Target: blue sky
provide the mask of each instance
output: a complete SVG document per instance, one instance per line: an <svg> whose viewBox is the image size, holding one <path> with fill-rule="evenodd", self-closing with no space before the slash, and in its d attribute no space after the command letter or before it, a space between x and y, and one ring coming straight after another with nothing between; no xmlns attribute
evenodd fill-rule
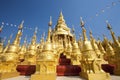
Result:
<svg viewBox="0 0 120 80"><path fill-rule="evenodd" d="M8 39L11 33L12 34L13 32L13 37L14 39L16 32L17 34L17 27L13 26L15 25L19 26L18 25L22 22L20 21L24 20L24 27L27 27L27 29L24 28L22 38L21 44L23 42L23 38L27 35L28 42L31 40L34 30L35 27L38 27L39 30L37 34L37 42L41 41L40 40L40 38L43 33L43 32L47 32L48 28L49 17L52 16L53 24L53 26L52 27L56 25L59 15L60 11L62 11L67 25L71 28L74 26L77 37L78 39L78 34L81 33L80 22L80 17L83 17L83 19L85 22L85 27L87 30L87 34L89 31L89 29L91 29L95 38L100 37L101 41L103 38L103 36L101 35L105 34L110 40L111 38L111 36L109 31L107 30L105 21L108 20L109 22L112 26L113 30L117 36L120 36L120 0L0 0L0 24L1 26L3 21L5 23L4 26L4 27L1 33L0 34L1 37L5 37ZM5 25L8 23L9 25ZM12 23L13 25L12 27L11 25ZM31 28L33 29L30 29Z"/></svg>

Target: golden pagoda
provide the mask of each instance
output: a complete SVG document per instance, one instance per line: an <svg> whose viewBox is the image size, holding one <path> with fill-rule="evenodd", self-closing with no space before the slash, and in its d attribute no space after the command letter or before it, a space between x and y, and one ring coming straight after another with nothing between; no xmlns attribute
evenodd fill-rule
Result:
<svg viewBox="0 0 120 80"><path fill-rule="evenodd" d="M108 62L108 63L113 65L114 64L114 60L115 58L114 57L115 53L113 48L106 37L104 35L104 43L106 52L105 57L105 58Z"/></svg>
<svg viewBox="0 0 120 80"><path fill-rule="evenodd" d="M36 54L37 50L36 37L37 29L36 27L34 34L32 38L31 43L28 47L25 58L25 62L28 62L25 64L35 65L36 63L36 59L37 53Z"/></svg>
<svg viewBox="0 0 120 80"><path fill-rule="evenodd" d="M53 53L53 48L50 36L51 36L51 29L49 26L48 33L48 34L46 42L45 42L41 53L39 53L37 58L36 65L36 70L35 74L31 75L31 79L29 80L56 80L56 62L55 53ZM48 25L51 26L51 25L52 24Z"/></svg>
<svg viewBox="0 0 120 80"><path fill-rule="evenodd" d="M114 74L119 75L120 75L120 44L118 40L117 40L115 35L113 31L112 30L111 26L107 21L107 27L110 31L113 41L113 46L112 46L114 50L114 54L113 54L111 62L113 62L114 63L116 67L115 66Z"/></svg>
<svg viewBox="0 0 120 80"><path fill-rule="evenodd" d="M97 44L97 42L95 38L93 37L92 32L91 30L90 32L90 40L92 47L95 52L97 57L100 58L101 58L102 62L101 64L107 64L108 62L104 60L104 57L105 51L102 46L99 40Z"/></svg>
<svg viewBox="0 0 120 80"><path fill-rule="evenodd" d="M4 48L2 53L5 53L7 50L10 44L10 40L12 39L12 35L11 33L9 40L8 38L8 42L5 48Z"/></svg>
<svg viewBox="0 0 120 80"><path fill-rule="evenodd" d="M59 58L60 54L64 53L62 54L66 55L67 58L70 58L71 55L70 55L72 51L71 52L72 46L71 45L73 37L73 36L70 31L70 28L68 28L66 23L65 22L62 12L60 12L60 16L59 17L56 25L54 30L53 31L51 36L54 36L56 45L57 45L58 49L58 53L57 54Z"/></svg>
<svg viewBox="0 0 120 80"><path fill-rule="evenodd" d="M87 38L86 31L83 20L81 19L82 35L81 33L79 40L76 39L76 36L74 32L74 28L71 30L67 25L64 19L62 12L61 11L58 19L54 29L53 27L52 29L52 19L50 16L50 21L48 24L49 28L48 29L48 33L46 41L45 38L45 32L41 37L40 43L36 43L37 33L37 28L35 29L31 42L27 46L27 42L25 37L24 42L21 47L20 45L21 35L22 35L23 21L20 25L14 41L12 42L14 43L10 43L11 35L6 46L3 49L3 42L0 43L0 79L19 75L18 74L16 70L16 66L19 65L21 70L23 66L24 68L23 72L27 67L32 66L36 67L36 70L34 74L32 74L30 80L56 80L57 72L58 67L65 66L64 70L65 69L67 72L66 65L71 69L73 69L74 72L76 67L80 69L81 67L81 71L79 75L88 80L95 80L95 77L97 77L97 80L110 80L110 76L109 73L104 72L101 66L103 64L112 64L116 66L115 69L114 73L118 75L120 75L120 57L120 39L117 40L111 28L110 24L107 23L109 29L111 33L113 39L113 43L104 36L104 40L103 41L97 40L93 37L92 32L91 30L90 33L90 40ZM63 61L63 64L59 63L61 62ZM68 70L71 71L73 70ZM65 70L64 73L65 75Z"/></svg>
<svg viewBox="0 0 120 80"><path fill-rule="evenodd" d="M81 24L83 35L84 40L83 41L82 56L82 58L80 62L81 62L81 69L82 69L80 73L80 77L81 76L87 79L88 80L95 80L95 75L97 78L97 80L110 80L110 76L109 73L104 72L101 67L102 58L99 57L100 53L96 53L99 52L96 50L98 50L94 41L93 42L88 40L87 36L86 35L86 29L84 27L84 22L82 21L82 17L81 19Z"/></svg>
<svg viewBox="0 0 120 80"><path fill-rule="evenodd" d="M24 22L22 22L19 27L18 30L18 32L12 44L7 43L9 44L9 45L7 49L2 57L2 58L1 62L2 60L1 67L2 65L1 69L0 76L1 79L6 78L18 76L19 74L16 69L18 61L18 54L17 54L20 48L19 46L22 33L23 23Z"/></svg>
<svg viewBox="0 0 120 80"><path fill-rule="evenodd" d="M80 65L81 63L80 62L81 58L81 54L82 54L79 47L77 42L76 39L75 35L74 33L73 41L72 46L73 44L72 48L71 59L71 64L74 65Z"/></svg>
<svg viewBox="0 0 120 80"><path fill-rule="evenodd" d="M97 44L99 49L101 53L101 57L103 61L102 65L103 64L108 64L108 61L106 59L106 52L103 46L101 41L98 39Z"/></svg>

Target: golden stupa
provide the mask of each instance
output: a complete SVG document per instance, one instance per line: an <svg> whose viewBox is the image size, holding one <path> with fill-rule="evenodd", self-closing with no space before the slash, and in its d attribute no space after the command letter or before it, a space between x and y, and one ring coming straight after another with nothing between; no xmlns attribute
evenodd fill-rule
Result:
<svg viewBox="0 0 120 80"><path fill-rule="evenodd" d="M27 62L27 64L32 64L30 65L36 64L36 59L37 53L36 54L37 50L36 38L37 28L36 28L33 36L31 42L28 46L27 50L25 54L26 54L25 58L25 62Z"/></svg>
<svg viewBox="0 0 120 80"><path fill-rule="evenodd" d="M35 30L30 44L27 43L27 38L24 39L24 42L21 47L20 42L22 33L23 23L23 21L20 25L18 29L18 32L14 41L12 42L14 43L10 43L10 39L12 38L11 35L9 41L8 39L8 43L4 48L3 45L5 43L1 42L0 43L0 78L6 78L16 76L18 75L18 72L16 70L17 65L34 65L36 66L36 70L34 74L32 74L30 80L56 80L57 72L56 67L60 64L59 61L59 60L62 54L63 56L67 57L65 58L70 60L70 65L79 65L81 68L80 76L81 76L87 79L88 80L95 80L95 75L97 78L97 80L110 80L110 75L104 71L103 70L101 66L103 64L111 64L116 66L114 72L115 74L120 75L120 62L119 64L120 58L120 39L117 40L111 28L110 24L107 23L108 27L109 31L110 30L113 40L113 42L109 41L104 35L104 39L103 41L95 39L92 34L92 31L90 31L90 40L87 38L86 31L83 20L81 19L82 34L80 36L79 40L76 39L76 36L74 32L74 28L71 30L67 25L64 19L62 12L60 12L59 18L58 18L56 26L52 30L52 19L50 16L50 21L48 24L49 28L48 29L48 33L46 41L45 39L45 35L44 33L41 37L40 43L38 43L36 42L37 36L36 37L37 31L37 27Z"/></svg>
<svg viewBox="0 0 120 80"><path fill-rule="evenodd" d="M116 39L116 37L113 31L112 31L111 25L107 22L107 27L110 31L113 40L113 43L111 44L111 48L112 50L110 51L112 52L110 57L107 58L109 58L109 62L111 63L112 62L112 64L114 64L116 66L116 68L115 67L114 74L116 74L116 75L120 75L120 44L119 41ZM112 49L113 48L113 49ZM110 59L111 58L111 59Z"/></svg>
<svg viewBox="0 0 120 80"><path fill-rule="evenodd" d="M104 72L101 67L102 59L104 59L100 56L103 54L101 54L99 49L98 48L97 44L95 43L95 39L93 38L91 34L90 33L91 40L89 41L86 35L86 29L84 27L84 22L82 21L82 17L81 20L81 24L83 35L83 44L82 48L83 46L82 51L82 58L80 62L81 62L81 66L82 72L81 70L80 76L81 76L87 79L88 80L95 80L95 75L97 78L97 80L110 80L110 76L109 73Z"/></svg>
<svg viewBox="0 0 120 80"><path fill-rule="evenodd" d="M18 54L17 54L20 48L20 41L22 33L23 23L24 22L22 22L19 27L18 30L18 32L12 44L11 43L10 45L8 40L8 44L4 50L3 48L3 54L2 52L3 55L1 57L1 64L0 73L0 77L1 79L6 78L12 77L19 76L19 74L16 69L18 62Z"/></svg>

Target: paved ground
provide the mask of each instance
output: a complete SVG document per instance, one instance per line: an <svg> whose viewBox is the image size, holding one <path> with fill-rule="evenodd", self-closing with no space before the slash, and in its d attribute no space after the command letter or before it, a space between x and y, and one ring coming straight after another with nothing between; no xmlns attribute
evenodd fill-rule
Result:
<svg viewBox="0 0 120 80"><path fill-rule="evenodd" d="M78 76L58 76L56 80L86 80L84 79L83 79ZM5 80L29 80L30 78L30 76L18 76L20 77L16 77L7 79L2 79ZM117 76L111 75L111 80L120 80L120 76Z"/></svg>

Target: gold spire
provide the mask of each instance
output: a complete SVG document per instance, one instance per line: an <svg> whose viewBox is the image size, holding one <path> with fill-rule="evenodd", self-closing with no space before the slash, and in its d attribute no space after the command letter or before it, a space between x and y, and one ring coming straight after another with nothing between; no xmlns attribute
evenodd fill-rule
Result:
<svg viewBox="0 0 120 80"><path fill-rule="evenodd" d="M109 42L106 36L103 34L104 39L104 43L106 44L110 43Z"/></svg>
<svg viewBox="0 0 120 80"><path fill-rule="evenodd" d="M4 54L7 50L10 44L10 40L12 39L13 34L11 34L9 40L8 38L8 42L4 50L3 51Z"/></svg>
<svg viewBox="0 0 120 80"><path fill-rule="evenodd" d="M52 17L50 15L50 20L48 24L48 26L52 26Z"/></svg>
<svg viewBox="0 0 120 80"><path fill-rule="evenodd" d="M70 30L67 26L64 19L62 12L60 12L60 15L57 22L56 29L62 29L66 31L70 31Z"/></svg>
<svg viewBox="0 0 120 80"><path fill-rule="evenodd" d="M106 53L103 47L101 42L99 41L98 45L99 44L98 48L99 46L99 50L103 53L102 54L106 55L104 54Z"/></svg>
<svg viewBox="0 0 120 80"><path fill-rule="evenodd" d="M118 42L113 31L112 32L112 28L111 25L107 22L109 21L106 21L108 30L110 30L114 43L118 45Z"/></svg>
<svg viewBox="0 0 120 80"><path fill-rule="evenodd" d="M65 21L61 10L60 15L58 21L58 23L64 23L65 25Z"/></svg>
<svg viewBox="0 0 120 80"><path fill-rule="evenodd" d="M12 39L13 34L11 34L9 40L8 39L8 44L10 44L10 40Z"/></svg>
<svg viewBox="0 0 120 80"><path fill-rule="evenodd" d="M89 40L87 39L86 30L83 26L82 29L84 41L85 41Z"/></svg>
<svg viewBox="0 0 120 80"><path fill-rule="evenodd" d="M24 22L24 20L23 20L18 28L20 30L22 30Z"/></svg>
<svg viewBox="0 0 120 80"><path fill-rule="evenodd" d="M82 29L84 41L87 41L88 40L86 34L86 29L84 27L84 21L82 20L82 16L80 19L80 22Z"/></svg>
<svg viewBox="0 0 120 80"><path fill-rule="evenodd" d="M75 30L73 25L72 32L74 35Z"/></svg>
<svg viewBox="0 0 120 80"><path fill-rule="evenodd" d="M47 42L51 42L50 39L51 33L52 29L51 31L52 21L52 17L50 15L50 20L48 26L49 26L48 33Z"/></svg>
<svg viewBox="0 0 120 80"><path fill-rule="evenodd" d="M38 28L36 26L33 37L32 38L31 44L34 45L36 44L36 38L37 30Z"/></svg>
<svg viewBox="0 0 120 80"><path fill-rule="evenodd" d="M21 38L23 25L24 21L22 21L18 28L18 32L14 41L13 44L18 45L20 44L20 40Z"/></svg>
<svg viewBox="0 0 120 80"><path fill-rule="evenodd" d="M90 38L93 39L92 31L90 29L90 33L88 34L90 34Z"/></svg>
<svg viewBox="0 0 120 80"><path fill-rule="evenodd" d="M84 20L83 22L82 17L80 17L80 21L81 27L84 27Z"/></svg>
<svg viewBox="0 0 120 80"><path fill-rule="evenodd" d="M49 26L47 39L47 42L51 42L50 38L51 34L51 27Z"/></svg>
<svg viewBox="0 0 120 80"><path fill-rule="evenodd" d="M3 24L0 28L0 32L1 32L3 28Z"/></svg>
<svg viewBox="0 0 120 80"><path fill-rule="evenodd" d="M27 42L27 37L25 37L23 45L21 48L21 52L22 51L26 48Z"/></svg>
<svg viewBox="0 0 120 80"><path fill-rule="evenodd" d="M45 32L44 32L41 37L41 40L43 44L44 42Z"/></svg>

